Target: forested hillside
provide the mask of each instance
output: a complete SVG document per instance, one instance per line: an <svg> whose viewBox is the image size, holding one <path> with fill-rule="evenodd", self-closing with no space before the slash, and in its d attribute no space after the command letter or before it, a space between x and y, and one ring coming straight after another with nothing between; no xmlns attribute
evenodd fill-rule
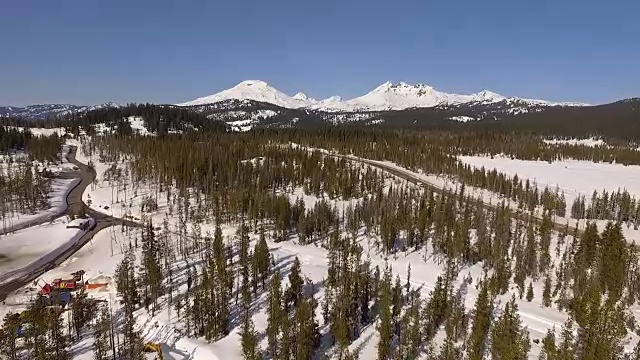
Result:
<svg viewBox="0 0 640 360"><path fill-rule="evenodd" d="M41 316L47 307L35 302L26 313L5 316L0 352L11 359L34 353L45 358L69 358L85 334L92 334L92 355L98 359L140 359L150 319L171 329L171 338L192 339L201 348L216 344L247 359L354 359L358 358L397 359L605 359L638 358L636 314L639 296L640 260L637 246L625 236L624 228L639 228L640 201L626 190L597 192L568 204L563 190L489 169L472 167L458 160L458 155L491 155L551 161L562 158L639 163L638 151L624 147L552 144L533 134L508 134L496 132L411 131L329 126L321 129L263 129L242 133L228 132L223 123L164 107L136 106L104 110L69 120L66 131L78 139L69 141L96 170L98 177L84 199L94 209L140 222L141 230L122 229L118 264L99 276L112 278L120 304L112 309L80 296L70 310L69 317ZM4 131L7 149L28 149L38 142L24 132ZM149 135L141 136L132 131L130 118L141 118ZM22 337L12 336L26 321L33 325ZM428 180L410 182L405 173ZM110 135L99 135L97 127L108 128Z"/></svg>

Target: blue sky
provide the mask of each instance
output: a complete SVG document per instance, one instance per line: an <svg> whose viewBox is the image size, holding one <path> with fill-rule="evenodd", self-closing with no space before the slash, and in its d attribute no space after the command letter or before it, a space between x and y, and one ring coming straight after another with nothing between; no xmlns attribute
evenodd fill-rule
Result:
<svg viewBox="0 0 640 360"><path fill-rule="evenodd" d="M21 105L44 102L91 104L105 101L175 103L214 93L247 79L260 79L291 95L301 90L316 99L337 95L349 98L363 94L387 80L429 84L442 91L468 93L488 89L502 94L551 100L601 103L640 95L640 49L638 45L640 1L544 0L529 1L495 0L350 1L250 0L221 1L153 0L94 0L24 1L0 0L0 105Z"/></svg>

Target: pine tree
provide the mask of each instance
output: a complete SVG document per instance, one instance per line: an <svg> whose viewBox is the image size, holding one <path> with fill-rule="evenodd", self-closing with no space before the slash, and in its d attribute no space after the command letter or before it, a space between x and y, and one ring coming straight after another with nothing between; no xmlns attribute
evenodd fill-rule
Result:
<svg viewBox="0 0 640 360"><path fill-rule="evenodd" d="M59 313L52 311L45 311L42 313L45 324L48 335L49 341L47 352L49 356L46 357L58 360L67 360L69 356L67 348L69 341L68 337L64 333L64 323Z"/></svg>
<svg viewBox="0 0 640 360"><path fill-rule="evenodd" d="M258 347L257 333L256 333L248 304L245 304L242 317L242 321L240 333L242 350L243 356L245 360L256 360L260 359Z"/></svg>
<svg viewBox="0 0 640 360"><path fill-rule="evenodd" d="M302 295L303 280L301 276L301 265L297 256L295 259L288 278L289 282L289 289L288 287L285 293L287 308L291 302L291 305L296 306L299 300Z"/></svg>
<svg viewBox="0 0 640 360"><path fill-rule="evenodd" d="M392 307L391 288L391 270L388 266L385 270L384 274L378 294L379 312L380 310L379 318L380 317L377 329L379 335L379 339L377 347L377 360L385 360L389 359L391 352L392 328L392 312L391 305Z"/></svg>
<svg viewBox="0 0 640 360"><path fill-rule="evenodd" d="M319 344L319 335L318 326L314 319L315 309L315 301L313 298L309 299L301 298L296 307L294 319L295 347L295 360L311 360L312 357L315 350Z"/></svg>
<svg viewBox="0 0 640 360"><path fill-rule="evenodd" d="M145 294L147 288L153 305L152 310L152 314L154 313L157 305L157 300L161 293L162 273L160 265L159 246L156 239L151 221L149 221L146 226L143 232L142 242L143 246L142 257L142 261L144 270L145 288ZM146 298L144 302L149 302Z"/></svg>
<svg viewBox="0 0 640 360"><path fill-rule="evenodd" d="M487 339L491 322L493 307L488 288L486 281L480 284L480 291L476 300L473 312L473 322L468 341L467 356L469 360L482 360L486 351Z"/></svg>
<svg viewBox="0 0 640 360"><path fill-rule="evenodd" d="M127 359L138 360L143 358L143 345L139 334L135 329L135 325L136 321L133 314L139 298L134 271L135 255L131 250L119 264L116 269L116 286L118 294L122 299L124 306L124 319L123 332L124 338L122 352Z"/></svg>
<svg viewBox="0 0 640 360"><path fill-rule="evenodd" d="M534 296L533 288L532 283L533 282L529 282L528 289L527 287L526 299L529 303L530 302L533 300Z"/></svg>
<svg viewBox="0 0 640 360"><path fill-rule="evenodd" d="M255 265L261 284L261 288L264 289L265 287L265 283L269 275L270 269L270 255L268 246L266 240L265 234L263 229L261 229L260 237L255 247L254 252L254 259Z"/></svg>
<svg viewBox="0 0 640 360"><path fill-rule="evenodd" d="M18 314L10 313L4 316L2 329L0 327L0 353L5 358L9 360L17 360L18 353L17 340L18 329L20 328L20 315Z"/></svg>
<svg viewBox="0 0 640 360"><path fill-rule="evenodd" d="M506 304L499 319L495 324L491 332L491 355L493 359L507 359L522 360L526 359L530 349L529 335L527 330L522 328L520 319L518 313L518 307L513 296L511 301Z"/></svg>
<svg viewBox="0 0 640 360"><path fill-rule="evenodd" d="M283 315L281 324L282 326L282 334L280 344L280 348L277 355L278 355L277 360L291 360L291 355L292 349L294 345L291 340L291 332L292 334L291 325L291 320L289 317L288 313L284 312Z"/></svg>
<svg viewBox="0 0 640 360"><path fill-rule="evenodd" d="M555 333L553 329L548 329L546 334L542 341L542 348L539 359L542 360L552 360L556 359L556 355L557 351L555 339Z"/></svg>
<svg viewBox="0 0 640 360"><path fill-rule="evenodd" d="M546 275L544 282L543 292L542 296L543 300L543 304L546 308L547 307L551 306L551 279L549 274Z"/></svg>
<svg viewBox="0 0 640 360"><path fill-rule="evenodd" d="M271 358L276 359L278 358L278 336L282 326L281 327L282 318L288 315L282 310L282 300L280 274L275 272L271 279L269 291L269 303L267 311L267 335L269 351Z"/></svg>
<svg viewBox="0 0 640 360"><path fill-rule="evenodd" d="M559 345L556 350L556 355L554 359L561 360L573 360L576 355L575 341L573 333L573 321L570 319L565 322L562 328L561 335L561 341Z"/></svg>
<svg viewBox="0 0 640 360"><path fill-rule="evenodd" d="M94 358L96 360L108 360L111 358L109 340L109 336L111 324L111 321L109 313L106 307L103 307L99 315L99 317L94 327L94 346L93 344Z"/></svg>

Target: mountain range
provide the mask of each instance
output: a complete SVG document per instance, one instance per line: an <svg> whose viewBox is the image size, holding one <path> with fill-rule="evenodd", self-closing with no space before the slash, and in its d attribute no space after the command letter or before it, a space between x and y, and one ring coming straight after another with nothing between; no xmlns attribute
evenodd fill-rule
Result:
<svg viewBox="0 0 640 360"><path fill-rule="evenodd" d="M294 109L302 108L330 112L352 112L402 110L412 108L425 108L466 104L488 104L502 102L524 105L523 104L538 106L585 106L589 104L566 102L555 102L514 97L508 97L486 90L476 93L467 95L447 93L439 91L430 86L422 84L413 85L402 82L398 83L387 82L377 87L365 95L348 100L344 100L337 95L323 100L315 100L302 93L290 96L280 91L263 81L257 80L246 80L231 88L218 93L179 104L177 106L194 106L212 104L228 100L248 100L272 104L285 108Z"/></svg>
<svg viewBox="0 0 640 360"><path fill-rule="evenodd" d="M17 117L29 120L42 120L54 117L61 117L77 113L85 113L89 111L105 108L119 107L119 104L112 102L106 102L102 104L86 106L82 105L64 104L44 104L28 105L23 107L13 106L0 106L0 117Z"/></svg>
<svg viewBox="0 0 640 360"><path fill-rule="evenodd" d="M638 101L632 100L594 106L572 102L556 102L505 96L486 90L470 94L453 94L440 91L428 85L386 82L364 95L351 99L345 99L335 96L320 100L314 99L301 92L291 97L261 80L246 80L229 89L184 103L159 105L177 110L196 113L207 119L225 122L231 130L244 131L254 128L295 128L340 125L353 126L380 126L402 128L428 127L433 128L450 127L462 122L487 123L510 121L528 121L553 125L558 121L571 118L578 124L584 119L597 118L601 122L615 115L628 120L637 119ZM0 117L11 117L33 120L52 118L63 118L68 115L77 113L81 114L99 109L120 108L114 114L125 114L128 110L117 104L109 102L100 105L82 106L63 104L46 104L21 107L0 107Z"/></svg>

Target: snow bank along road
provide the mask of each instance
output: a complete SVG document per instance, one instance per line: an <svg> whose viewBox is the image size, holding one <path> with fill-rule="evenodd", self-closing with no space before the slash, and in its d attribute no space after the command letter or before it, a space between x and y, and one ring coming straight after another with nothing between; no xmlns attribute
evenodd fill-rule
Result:
<svg viewBox="0 0 640 360"><path fill-rule="evenodd" d="M70 208L75 207L82 207L88 215L96 221L96 226L91 230L85 233L80 237L69 247L55 256L50 258L46 256L22 269L17 270L9 274L4 274L0 280L5 277L8 281L0 285L0 301L4 301L8 294L24 286L43 274L48 271L58 266L86 244L92 239L94 235L103 229L115 225L121 225L137 227L141 227L141 224L129 220L117 218L92 210L82 202L82 195L87 187L93 182L96 176L95 170L92 169L75 159L77 148L73 146L66 158L80 169L80 180L68 193L66 199L67 206L66 211L68 214ZM20 225L20 229L37 225L51 220L50 215L43 218L37 219L31 222L26 226Z"/></svg>
<svg viewBox="0 0 640 360"><path fill-rule="evenodd" d="M9 226L3 229L0 229L0 236L2 236L10 233L46 223L51 221L65 214L67 208L51 213L45 213L30 220L18 223L18 224ZM76 179L70 189L68 189L66 195L67 205L69 196L72 192L78 188L81 183L81 179L76 173L67 171L59 175L58 178L64 179L69 178L76 178ZM83 187L81 193L85 190Z"/></svg>
<svg viewBox="0 0 640 360"><path fill-rule="evenodd" d="M372 160L351 155L345 155L332 152L327 153L334 157L343 158L352 161L359 162L380 169L407 181L415 184L430 188L435 192L441 194L445 191L442 188L421 177L416 173L398 166L394 166L381 161ZM553 226L554 230L561 232L565 230L567 224L562 224L553 222ZM494 209L496 205L482 202L482 206L489 209ZM539 223L542 223L542 218L536 216L532 214L532 219Z"/></svg>

